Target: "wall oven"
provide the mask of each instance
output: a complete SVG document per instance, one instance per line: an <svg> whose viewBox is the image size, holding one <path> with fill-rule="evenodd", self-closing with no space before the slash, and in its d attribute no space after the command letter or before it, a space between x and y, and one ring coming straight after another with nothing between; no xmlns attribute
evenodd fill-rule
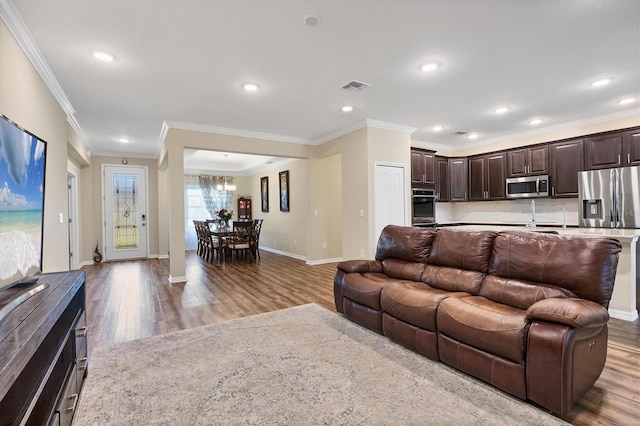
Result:
<svg viewBox="0 0 640 426"><path fill-rule="evenodd" d="M431 225L435 224L435 191L427 189L412 189L412 223L414 226L419 225Z"/></svg>

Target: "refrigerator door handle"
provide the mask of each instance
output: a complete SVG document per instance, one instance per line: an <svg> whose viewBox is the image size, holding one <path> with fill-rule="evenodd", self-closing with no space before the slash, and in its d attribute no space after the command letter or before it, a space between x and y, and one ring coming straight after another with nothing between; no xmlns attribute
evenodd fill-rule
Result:
<svg viewBox="0 0 640 426"><path fill-rule="evenodd" d="M536 192L539 196L540 192L539 187L540 180L538 177L536 180Z"/></svg>
<svg viewBox="0 0 640 426"><path fill-rule="evenodd" d="M615 220L617 207L616 200L616 178L617 178L615 169L610 169L610 192L611 196L610 213L611 227L618 227Z"/></svg>

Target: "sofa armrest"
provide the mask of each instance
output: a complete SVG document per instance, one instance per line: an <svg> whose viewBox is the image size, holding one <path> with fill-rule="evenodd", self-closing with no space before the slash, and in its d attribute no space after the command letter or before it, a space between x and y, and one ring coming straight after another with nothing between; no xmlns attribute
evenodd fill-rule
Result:
<svg viewBox="0 0 640 426"><path fill-rule="evenodd" d="M576 328L600 327L608 322L609 316L607 309L601 305L589 300L574 298L547 298L539 301L530 306L527 311L527 318L529 321L540 320L564 324Z"/></svg>
<svg viewBox="0 0 640 426"><path fill-rule="evenodd" d="M337 268L347 273L357 273L376 272L381 273L383 270L381 262L376 260L348 260L350 261L345 261L338 264Z"/></svg>

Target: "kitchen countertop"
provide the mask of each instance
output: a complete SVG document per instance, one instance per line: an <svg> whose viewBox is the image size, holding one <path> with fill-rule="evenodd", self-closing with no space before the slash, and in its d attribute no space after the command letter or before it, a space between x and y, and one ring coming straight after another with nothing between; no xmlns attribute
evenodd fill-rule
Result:
<svg viewBox="0 0 640 426"><path fill-rule="evenodd" d="M534 230L524 224L501 224L497 223L493 224L488 223L474 224L469 223L459 224L452 223L448 224L438 223L438 227L443 226L454 226L465 229L474 230L484 230L507 231L511 230L536 231L555 231L561 235L577 235L587 237L604 237L615 238L623 242L630 242L634 239L640 237L640 229L599 228L583 228L572 226L565 228L561 226L550 224L543 224L537 225L536 229Z"/></svg>

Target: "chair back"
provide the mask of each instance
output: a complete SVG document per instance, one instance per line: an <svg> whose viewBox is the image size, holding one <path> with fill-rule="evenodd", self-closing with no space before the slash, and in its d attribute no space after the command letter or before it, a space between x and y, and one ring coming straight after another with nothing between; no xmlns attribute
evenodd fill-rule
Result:
<svg viewBox="0 0 640 426"><path fill-rule="evenodd" d="M234 238L240 241L250 241L251 237L253 225L251 222L237 222L237 221L233 223L233 228Z"/></svg>

